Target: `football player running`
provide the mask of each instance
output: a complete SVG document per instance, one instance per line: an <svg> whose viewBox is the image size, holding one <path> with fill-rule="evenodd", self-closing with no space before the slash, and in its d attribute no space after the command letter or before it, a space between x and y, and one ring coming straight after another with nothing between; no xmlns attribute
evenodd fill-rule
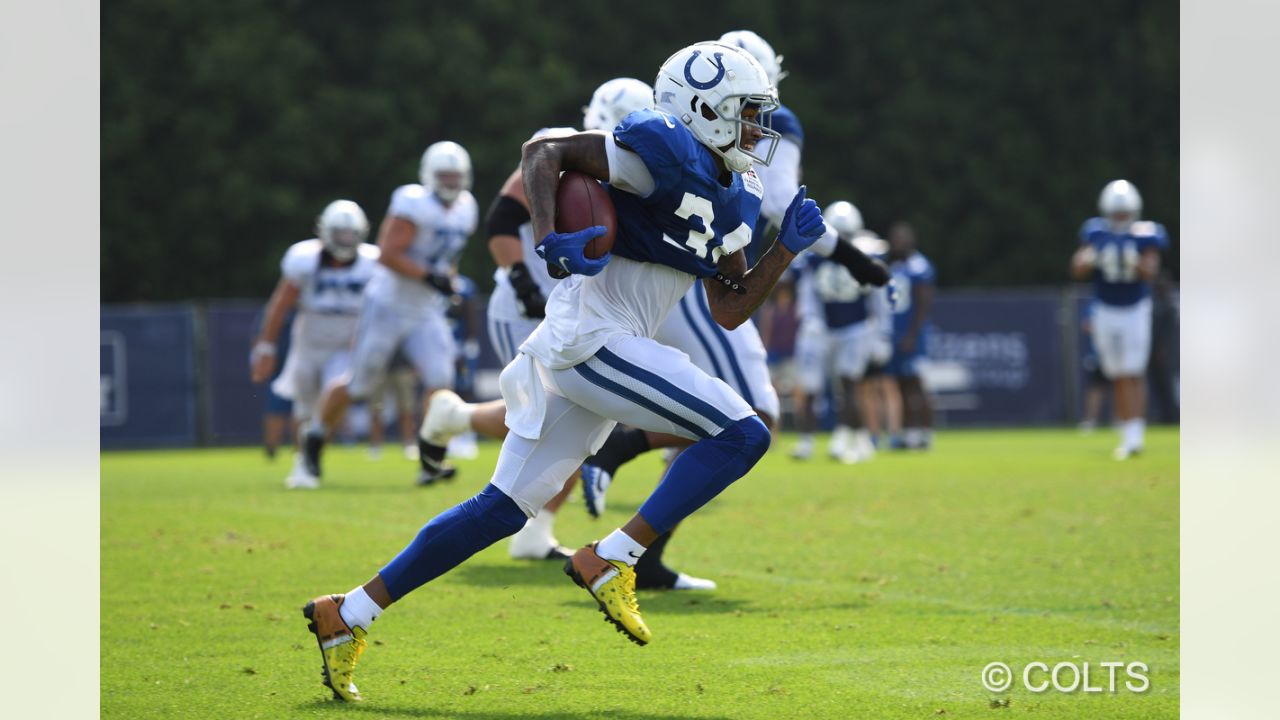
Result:
<svg viewBox="0 0 1280 720"><path fill-rule="evenodd" d="M1167 231L1160 223L1140 220L1142 200L1137 188L1126 180L1115 180L1105 186L1099 198L1100 217L1089 218L1079 232L1080 246L1072 257L1071 273L1078 280L1092 279L1096 303L1092 324L1092 335L1102 372L1113 384L1113 415L1120 428L1121 440L1113 455L1119 460L1127 459L1143 450L1145 429L1145 375L1150 354L1152 313L1151 284L1159 272L1160 254L1168 245Z"/></svg>
<svg viewBox="0 0 1280 720"><path fill-rule="evenodd" d="M831 457L849 465L868 460L875 454L870 434L864 427L860 397L862 380L870 367L885 364L889 357L889 346L882 341L875 310L877 305L887 305L886 291L866 287L835 257L857 251L854 240L863 230L862 216L856 207L845 200L830 204L823 214L829 232L793 265L801 273L797 281L797 310L801 323L796 342L798 378L798 428L801 436L791 454L798 459L807 459L812 455L817 421L813 408L814 398L826 390L831 369L840 382L840 415L828 451ZM889 272L877 261L872 260L887 277Z"/></svg>
<svg viewBox="0 0 1280 720"><path fill-rule="evenodd" d="M494 276L496 286L488 304L488 337L497 357L504 366L515 358L520 347L545 316L547 298L556 284L542 261L536 257L534 234L520 167L509 177L486 214L487 244L497 266ZM439 390L430 397L419 435L419 449L438 463L443 461L449 438L468 429L499 440L507 435L505 402L467 403L451 390ZM609 132L634 110L653 107L653 90L647 83L631 78L615 78L598 87L584 110L584 130ZM516 559L566 559L570 554L554 537L554 516L574 487L576 472L548 504L511 538L509 554ZM533 138L574 134L573 128L551 128L540 130Z"/></svg>
<svg viewBox="0 0 1280 720"><path fill-rule="evenodd" d="M768 425L779 416L779 401L768 371L766 352L753 320L727 332L712 319L704 290L695 284L660 328L655 339L684 351L699 368L731 385ZM752 243L746 250L748 263L754 262L770 229L779 227L789 204L799 187L799 167L803 133L793 113L781 104L768 114L768 121L777 135L763 138L757 151L774 156L769 164L757 164L754 169L764 185L764 193ZM657 434L638 428L618 427L602 448L582 466L583 492L588 512L597 518L603 513L607 489L621 466L650 449L686 446L690 440L678 436ZM670 537L670 531L657 540L636 566L637 587L653 589L715 589L714 581L691 576L668 568L662 560ZM786 73L781 70L781 56L777 56L769 44L753 32L744 30L725 33L718 42L743 48L761 64L775 89ZM858 267L865 282L873 282L875 270L862 261ZM888 277L885 273L876 284L882 284Z"/></svg>
<svg viewBox="0 0 1280 720"><path fill-rule="evenodd" d="M326 389L304 439L304 462L310 475L321 477L321 455L328 434L339 424L351 402L366 399L380 385L395 351L400 348L411 361L427 389L450 387L454 381L456 348L446 313L454 294L453 283L457 259L477 224L477 206L471 191L471 162L467 151L455 142L435 142L424 152L420 165L420 183L403 185L394 191L386 217L379 230L380 265L367 287L349 371ZM452 474L451 469L422 456L424 484Z"/></svg>
<svg viewBox="0 0 1280 720"><path fill-rule="evenodd" d="M323 386L347 371L350 349L362 303L363 293L377 266L379 248L364 242L370 229L364 211L350 200L336 200L327 205L316 224L317 237L293 244L282 258L280 279L266 307L261 330L252 351L251 376L254 383L263 382L275 372L279 334L288 313L295 308L298 312L291 331L289 354L271 389L279 395L293 401L293 415L298 428L305 428L315 410ZM315 489L319 478L308 472L299 453L285 482L287 488Z"/></svg>
<svg viewBox="0 0 1280 720"><path fill-rule="evenodd" d="M371 622L382 610L494 542L517 531L560 490L569 474L597 449L617 422L697 440L670 466L668 474L625 526L575 552L565 571L592 596L607 619L631 640L645 644L652 638L636 603L633 565L655 539L742 477L769 448L770 431L745 401L724 383L697 369L684 354L651 339L660 324L697 279L705 283L713 316L725 328L737 327L762 303L791 259L823 234L823 220L815 203L799 190L783 220L778 242L749 270L740 250L749 243L763 190L751 169L761 139L772 133L759 122L777 98L762 67L748 53L720 43L698 43L676 53L661 66L655 86L657 110L637 110L610 134L592 132L528 141L523 150L522 169L539 255L568 276L549 295L545 318L500 377L509 426L492 480L479 494L429 521L407 547L365 584L345 595L318 596L303 609L323 654L326 683L340 699L360 699L352 677ZM557 185L562 170L577 170L606 181L619 221L612 253L591 260L583 255L586 244L607 231L600 225L565 234L553 231Z"/></svg>

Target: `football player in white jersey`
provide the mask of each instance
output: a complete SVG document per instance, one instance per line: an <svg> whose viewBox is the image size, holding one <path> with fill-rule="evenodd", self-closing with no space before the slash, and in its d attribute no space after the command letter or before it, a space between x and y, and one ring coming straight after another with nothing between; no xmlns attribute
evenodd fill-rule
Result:
<svg viewBox="0 0 1280 720"><path fill-rule="evenodd" d="M283 256L281 277L266 307L261 332L253 348L252 379L261 383L275 371L277 339L287 313L296 307L298 312L292 328L290 350L283 369L271 387L278 394L293 401L294 419L302 429L312 417L323 386L348 370L350 347L354 337L365 288L373 276L379 256L378 248L365 242L370 227L362 209L352 201L338 199L327 206L317 221L317 238L301 241L291 246ZM319 479L307 471L299 454L285 483L290 488L317 488Z"/></svg>
<svg viewBox="0 0 1280 720"><path fill-rule="evenodd" d="M829 455L848 465L872 458L875 452L870 433L865 429L859 399L862 381L870 367L885 365L892 349L884 340L883 313L876 311L888 305L886 290L865 287L856 280L847 267L831 259L846 243L857 249L855 242L864 229L861 213L849 202L837 201L823 211L829 232L792 266L799 271L796 293L800 326L796 341L798 422L800 437L791 454L798 459L808 459L813 451L816 422L813 406L815 396L824 392L832 375L839 379L839 420L830 442Z"/></svg>
<svg viewBox="0 0 1280 720"><path fill-rule="evenodd" d="M403 185L394 191L388 211L379 231L380 264L367 287L349 372L325 389L318 412L304 437L304 462L309 473L321 477L321 453L328 433L336 427L353 401L366 399L381 383L395 351L400 348L413 364L428 391L452 386L457 348L445 314L454 295L453 282L457 259L478 222L477 204L469 189L472 176L470 156L458 143L443 141L429 146L421 158L419 183ZM425 482L450 474L449 470L422 457Z"/></svg>
<svg viewBox="0 0 1280 720"><path fill-rule="evenodd" d="M489 249L497 267L494 274L495 288L487 309L489 341L503 366L515 358L518 349L544 318L546 300L557 283L534 251L535 241L520 167L508 177L487 213L486 222ZM419 452L430 456L438 463L443 461L450 437L469 430L494 439L506 438L505 402L466 403L451 390L439 390L430 397L420 432ZM599 86L584 109L583 129L590 131L609 131L633 111L653 105L652 87L633 78L615 78ZM557 495L513 537L508 548L513 559L565 559L570 554L554 537L554 516L575 485L576 472ZM546 128L535 133L533 138L570 135L578 131L571 128Z"/></svg>
<svg viewBox="0 0 1280 720"><path fill-rule="evenodd" d="M502 538L515 533L559 491L570 474L601 445L616 423L697 439L671 465L666 477L625 526L575 552L564 568L618 630L635 643L647 644L652 636L636 603L634 564L658 536L712 500L753 467L769 447L770 431L746 402L727 385L696 368L684 354L651 339L692 283L703 281L715 320L725 328L737 327L761 305L793 257L823 234L821 213L802 187L788 206L776 244L749 270L741 250L750 242L763 189L752 171L752 161L769 162L756 151L759 140L773 132L760 123L777 99L761 65L738 47L701 42L676 52L661 66L655 83L656 109L635 111L610 134L588 132L530 141L523 148L522 170L540 257L565 274L548 299L546 316L500 377L509 428L491 481L480 493L431 519L396 557L350 594L317 596L302 609L322 653L326 686L341 700L360 700L353 676L372 623L387 607ZM597 258L585 257L586 244L608 231L599 225L564 234L554 231L558 178L570 168L604 181L618 217L613 250Z"/></svg>

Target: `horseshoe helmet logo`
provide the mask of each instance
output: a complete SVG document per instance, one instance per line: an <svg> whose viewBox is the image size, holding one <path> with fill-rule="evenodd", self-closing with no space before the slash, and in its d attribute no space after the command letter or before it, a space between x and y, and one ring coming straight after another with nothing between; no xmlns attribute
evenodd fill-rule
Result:
<svg viewBox="0 0 1280 720"><path fill-rule="evenodd" d="M722 59L723 53L717 52L712 55L714 59L713 63L717 70L716 75L709 81L701 82L695 79L692 74L692 68L694 63L701 54L701 50L695 50L687 62L684 69L684 76L686 81L693 87L702 90L706 90L711 88L718 84L723 78L726 72Z"/></svg>

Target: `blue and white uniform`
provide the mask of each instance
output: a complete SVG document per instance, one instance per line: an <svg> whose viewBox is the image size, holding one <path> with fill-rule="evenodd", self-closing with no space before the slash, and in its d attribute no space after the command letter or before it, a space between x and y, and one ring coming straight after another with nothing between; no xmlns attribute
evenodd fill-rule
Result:
<svg viewBox="0 0 1280 720"><path fill-rule="evenodd" d="M1139 278L1138 265L1142 254L1150 249L1162 251L1168 247L1167 231L1159 223L1144 221L1133 222L1125 231L1115 231L1104 218L1095 217L1086 221L1080 231L1080 243L1092 248L1096 256L1093 278L1096 306L1093 318L1093 339L1102 371L1108 378L1136 376L1144 374L1150 354L1152 305L1150 298L1150 284Z"/></svg>
<svg viewBox="0 0 1280 720"><path fill-rule="evenodd" d="M618 226L611 262L596 276L573 275L559 282L548 297L547 317L520 347L520 355L503 371L500 382L507 409L508 435L492 481L531 517L563 486L563 482L586 457L597 451L617 422L697 440L718 435L725 428L756 413L727 383L703 371L684 353L652 339L697 279L714 276L721 255L738 251L749 243L764 191L754 173L733 174L729 187L721 186L714 158L677 119L657 110L640 110L629 115L606 140L610 172L608 189L617 214Z"/></svg>
<svg viewBox="0 0 1280 720"><path fill-rule="evenodd" d="M401 348L428 388L448 388L453 384L457 351L445 312L448 307L447 299L420 279L403 276L380 264L367 288L353 355L348 391L354 398L363 399L379 385L395 351ZM393 194L387 215L411 221L417 230L407 256L432 271L443 274L451 272L470 235L474 233L478 220L477 204L471 193L464 189L448 207L431 191L418 183L398 187Z"/></svg>
<svg viewBox="0 0 1280 720"><path fill-rule="evenodd" d="M300 420L310 418L323 385L347 371L364 293L378 266L379 249L372 244L360 243L354 262L344 267L324 265L323 243L318 238L295 243L288 249L281 262L282 277L299 289L297 312L290 335L290 348L283 367L271 387L276 394L293 401L293 415Z"/></svg>
<svg viewBox="0 0 1280 720"><path fill-rule="evenodd" d="M816 395L825 389L829 375L856 380L862 379L871 365L882 365L888 361L890 348L886 341L888 300L884 288L861 286L843 265L828 259L838 241L836 234L829 231L792 265L798 274L796 281L797 311L800 322L796 343L797 382L807 394Z"/></svg>
<svg viewBox="0 0 1280 720"><path fill-rule="evenodd" d="M756 165L755 170L765 188L760 215L756 224L753 242L747 251L748 266L754 265L767 249L771 232L780 226L786 210L799 188L801 160L804 143L804 131L796 115L786 105L781 105L768 115L769 127L780 134L777 148L769 165ZM773 139L765 138L758 145L758 153L766 157Z"/></svg>
<svg viewBox="0 0 1280 720"><path fill-rule="evenodd" d="M913 289L917 286L936 284L936 274L932 265L922 253L915 252L906 259L892 262L889 268L896 286L898 298L893 309L893 354L886 368L886 373L901 377L914 377L919 375L919 361L926 356L930 327L927 322L921 327L914 347L910 353L903 353L898 350L898 343L910 330L914 310Z"/></svg>

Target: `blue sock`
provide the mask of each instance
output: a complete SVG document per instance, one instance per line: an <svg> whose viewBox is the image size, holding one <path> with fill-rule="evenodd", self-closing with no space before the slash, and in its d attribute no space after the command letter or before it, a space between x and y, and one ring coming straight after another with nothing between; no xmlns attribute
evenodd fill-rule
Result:
<svg viewBox="0 0 1280 720"><path fill-rule="evenodd" d="M659 533L667 532L750 470L763 455L770 445L770 433L759 417L754 415L731 424L714 437L702 439L681 452L668 470L660 484L640 508L638 513Z"/></svg>
<svg viewBox="0 0 1280 720"><path fill-rule="evenodd" d="M521 529L528 518L511 498L490 483L480 493L436 516L421 529L413 541L379 572L393 601L400 598L458 565L477 552Z"/></svg>

